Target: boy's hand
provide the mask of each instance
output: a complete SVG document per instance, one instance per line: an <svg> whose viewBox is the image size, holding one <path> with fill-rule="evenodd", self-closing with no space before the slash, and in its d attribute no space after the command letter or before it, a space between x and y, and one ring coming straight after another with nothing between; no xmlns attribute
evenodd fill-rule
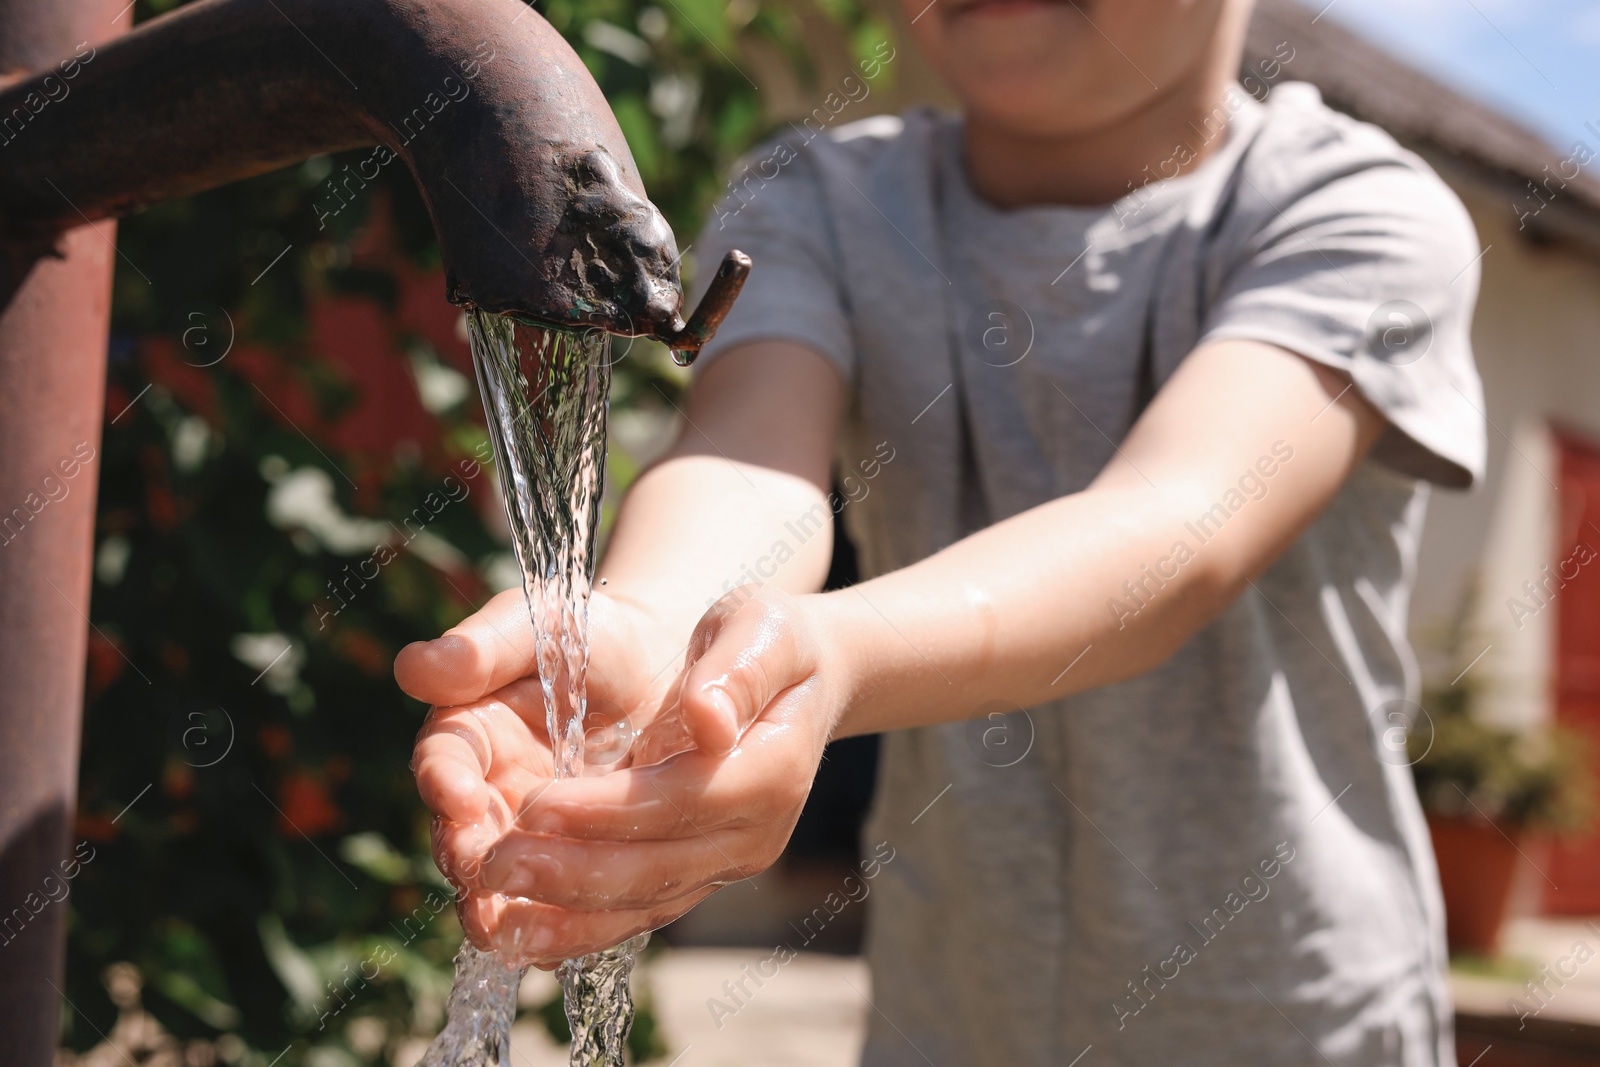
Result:
<svg viewBox="0 0 1600 1067"><path fill-rule="evenodd" d="M640 734L622 768L606 775L553 782L539 686L527 676L534 670L531 638L519 594L505 594L440 640L408 647L396 661L396 677L408 693L437 704L419 738L414 765L421 794L436 815L435 852L442 871L465 893L459 912L472 941L546 968L672 921L723 884L765 870L781 853L802 807L840 706L810 599L770 590L726 596L700 620L677 673L653 663L644 649L661 646L647 615L597 593L591 601L590 714L608 722L627 714Z"/></svg>

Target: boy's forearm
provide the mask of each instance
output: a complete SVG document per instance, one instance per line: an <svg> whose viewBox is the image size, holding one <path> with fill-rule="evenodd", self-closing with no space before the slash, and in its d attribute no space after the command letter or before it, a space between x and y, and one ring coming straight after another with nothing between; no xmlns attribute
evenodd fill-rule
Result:
<svg viewBox="0 0 1600 1067"><path fill-rule="evenodd" d="M683 410L683 434L668 456L641 475L625 498L598 572L608 594L648 613L669 654L682 648L706 609L719 598L746 582L773 584L793 593L820 589L832 554L832 516L825 493L843 387L837 373L825 358L798 344L760 340L722 353L698 378Z"/></svg>
<svg viewBox="0 0 1600 1067"><path fill-rule="evenodd" d="M829 633L847 635L836 658L847 676L845 704L836 734L840 736L968 718L989 702L1003 701L1022 708L1135 676L1159 664L1235 593L1224 568L1198 554L1179 567L1170 549L1185 533L1183 511L1156 493L1087 491L1046 504L974 535L917 564L813 601Z"/></svg>
<svg viewBox="0 0 1600 1067"><path fill-rule="evenodd" d="M832 515L824 494L808 481L785 473L716 456L672 455L640 477L625 499L599 572L609 596L647 612L670 642L684 643L708 606L746 582L774 585L799 594L820 589L831 559Z"/></svg>
<svg viewBox="0 0 1600 1067"><path fill-rule="evenodd" d="M834 734L853 734L968 718L996 700L1023 707L1133 677L1160 664L1298 537L1334 495L1380 433L1384 421L1337 373L1269 345L1222 341L1200 348L1177 370L1092 486L986 528L917 563L848 589L806 599L832 677ZM755 390L749 376L797 372L797 389L809 381L824 397L811 405L706 405L709 411L744 413L720 425L690 409L691 434L628 495L601 572L610 595L648 611L662 642L680 648L709 604L746 581L806 594L821 587L831 554L831 512L823 492L836 382L818 356L784 361L780 350L770 362L734 364L709 386L764 400L783 392Z"/></svg>
<svg viewBox="0 0 1600 1067"><path fill-rule="evenodd" d="M844 695L838 735L968 718L996 699L1024 707L1136 676L1159 665L1288 547L1325 507L1382 431L1385 422L1340 374L1270 345L1227 340L1200 348L1177 370L1092 486L995 524L910 567L811 601L836 652Z"/></svg>

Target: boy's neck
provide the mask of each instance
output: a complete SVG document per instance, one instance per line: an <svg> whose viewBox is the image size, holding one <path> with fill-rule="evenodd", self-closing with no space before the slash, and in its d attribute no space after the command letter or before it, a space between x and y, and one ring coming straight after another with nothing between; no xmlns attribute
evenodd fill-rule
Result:
<svg viewBox="0 0 1600 1067"><path fill-rule="evenodd" d="M1139 110L1098 128L1059 137L1022 136L969 112L965 120L965 166L970 185L985 201L1004 209L1041 205L1097 206L1111 203L1153 179L1168 178L1193 170L1227 141L1227 129L1218 130L1218 116L1232 116L1225 97L1234 80L1231 68L1199 70L1183 84L1168 86Z"/></svg>

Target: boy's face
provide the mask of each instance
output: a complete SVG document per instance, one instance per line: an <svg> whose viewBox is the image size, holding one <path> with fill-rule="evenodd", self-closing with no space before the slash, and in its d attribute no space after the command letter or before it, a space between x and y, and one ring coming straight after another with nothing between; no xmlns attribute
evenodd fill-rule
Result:
<svg viewBox="0 0 1600 1067"><path fill-rule="evenodd" d="M921 50L970 115L998 125L1014 135L1047 137L1083 134L1123 119L1170 92L1192 91L1220 63L1228 63L1250 3L1246 0L936 0L901 0Z"/></svg>

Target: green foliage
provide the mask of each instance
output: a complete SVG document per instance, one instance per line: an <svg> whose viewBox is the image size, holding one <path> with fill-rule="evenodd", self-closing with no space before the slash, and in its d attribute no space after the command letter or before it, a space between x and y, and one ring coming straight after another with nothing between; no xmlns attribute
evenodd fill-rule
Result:
<svg viewBox="0 0 1600 1067"><path fill-rule="evenodd" d="M1425 701L1432 729L1413 730L1408 740L1419 797L1427 810L1442 815L1486 818L1514 827L1561 834L1583 832L1593 820L1595 786L1586 736L1555 725L1520 731L1494 727L1472 713L1475 691L1465 684L1429 693Z"/></svg>
<svg viewBox="0 0 1600 1067"><path fill-rule="evenodd" d="M406 287L438 266L426 211L402 167L388 167L355 204L324 220L313 207L330 172L366 157L365 149L306 163L134 215L121 225L100 492L78 833L95 852L73 885L63 1042L80 1050L98 1042L117 1014L100 979L110 964L130 960L144 976L144 1005L176 1036L212 1039L238 1064L387 1062L403 1042L436 1031L459 934L448 889L429 859L429 827L407 767L424 709L399 694L388 672L397 649L435 635L484 601L508 558L487 473L462 473L487 456L479 409L458 351L414 323ZM653 195L685 243L722 187L722 171L764 131L760 100L742 68L741 38L759 34L805 72L791 10L753 0L676 0L661 7L635 0L551 0L543 11L577 48L614 105ZM659 347L637 342L616 367L613 410L664 411L684 380ZM409 421L385 407L376 379L433 394L431 409ZM374 544L420 513L427 535L376 563ZM317 315L341 299L364 314L359 331L316 329ZM632 1045L639 1060L667 1051L649 1011L642 1012ZM846 3L833 4L857 48L880 31ZM609 464L613 488L629 480L638 464L619 450ZM139 0L140 19L180 6L179 0ZM351 580L363 567L378 567L377 578Z"/></svg>

